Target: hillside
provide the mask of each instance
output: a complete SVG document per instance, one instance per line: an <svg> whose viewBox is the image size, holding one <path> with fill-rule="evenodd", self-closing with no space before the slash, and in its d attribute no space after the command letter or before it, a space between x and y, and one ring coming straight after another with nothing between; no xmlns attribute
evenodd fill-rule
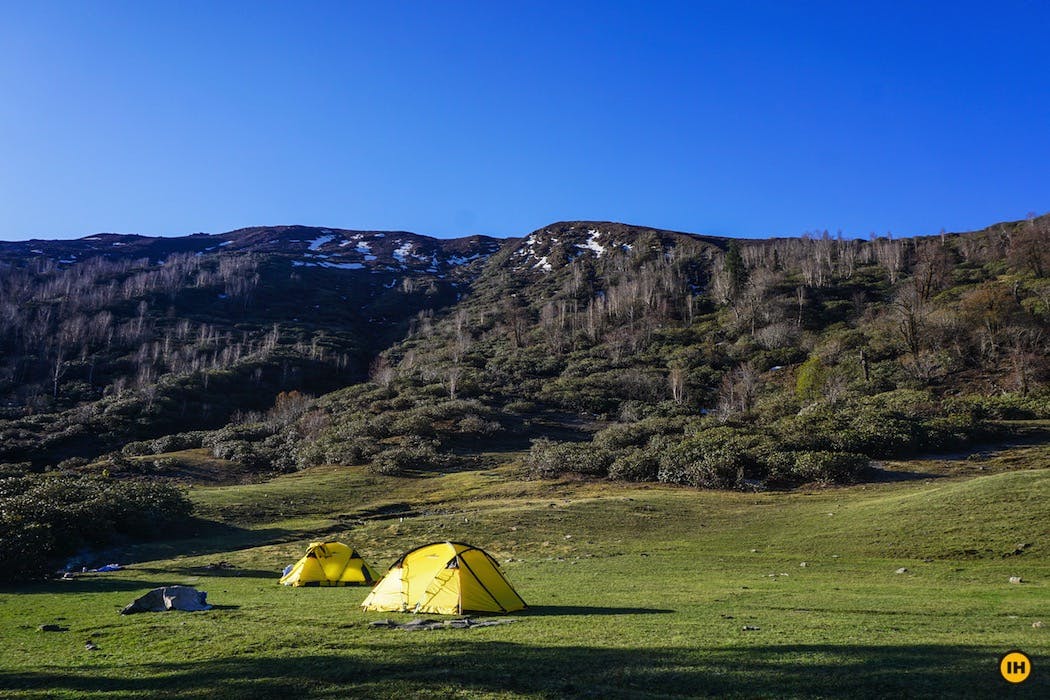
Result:
<svg viewBox="0 0 1050 700"><path fill-rule="evenodd" d="M300 227L249 228L217 236L197 235L174 239L102 234L71 241L0 243L0 417L0 462L32 461L37 467L69 457L92 457L134 439L223 425L234 413L269 408L280 391L320 393L363 379L373 355L404 334L416 313L432 313L456 301L498 242L482 237L442 240L401 232L360 232Z"/></svg>
<svg viewBox="0 0 1050 700"><path fill-rule="evenodd" d="M855 471L860 458L819 456L795 466L798 451L878 456L938 447L986 432L985 418L1044 416L1049 295L1046 218L995 225L978 232L911 239L848 240L823 234L794 239L732 240L605 222L562 222L506 242L480 236L443 240L402 232L370 232L292 226L247 228L225 234L164 238L100 234L77 240L0 243L0 399L0 461L42 468L70 458L91 459L131 441L258 420L282 391L316 395L351 386L320 401L323 420L280 439L283 468L322 460L353 463L377 457L376 443L405 447L378 468L445 463L458 442L536 433L529 427L550 419L570 430L582 418L592 430L613 423L638 424L633 437L610 437L616 448L579 472L656 479L666 446L648 446L654 438L694 433L700 415L728 430L770 425L789 457L746 455L706 467L707 475L665 468L667 480L725 486L779 474L787 479ZM867 422L916 419L924 428L846 440L798 440L799 433L841 431L841 407L868 405ZM288 426L272 422L248 443ZM256 466L276 461L251 448Z"/></svg>

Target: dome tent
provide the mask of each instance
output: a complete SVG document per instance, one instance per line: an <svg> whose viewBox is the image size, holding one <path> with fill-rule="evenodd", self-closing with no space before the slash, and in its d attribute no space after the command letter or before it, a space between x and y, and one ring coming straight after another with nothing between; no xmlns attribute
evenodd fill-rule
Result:
<svg viewBox="0 0 1050 700"><path fill-rule="evenodd" d="M363 602L362 607L367 611L390 611L441 614L462 614L466 612L510 612L524 609L527 605L507 580L494 558L479 548L464 543L442 542L422 546L405 553L390 568L387 574Z"/></svg>
<svg viewBox="0 0 1050 700"><path fill-rule="evenodd" d="M378 579L378 575L360 556L355 550L342 543L334 542L312 542L306 553L280 580L280 584L292 586L328 586L371 585Z"/></svg>

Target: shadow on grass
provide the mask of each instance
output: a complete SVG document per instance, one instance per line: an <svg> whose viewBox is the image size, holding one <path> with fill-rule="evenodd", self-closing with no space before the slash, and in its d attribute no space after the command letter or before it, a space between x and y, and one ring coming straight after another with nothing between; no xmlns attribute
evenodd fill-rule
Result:
<svg viewBox="0 0 1050 700"><path fill-rule="evenodd" d="M283 528L271 528L249 529L209 520L196 519L178 539L147 542L122 547L120 551L128 562L173 558L177 556L204 556L214 554L225 555L232 551L266 545L294 541L309 537L309 533Z"/></svg>
<svg viewBox="0 0 1050 700"><path fill-rule="evenodd" d="M940 474L925 472L893 470L886 469L879 466L870 466L862 472L860 481L864 483L887 483L911 481L935 479L943 478L945 474Z"/></svg>
<svg viewBox="0 0 1050 700"><path fill-rule="evenodd" d="M800 645L699 648L674 647L633 649L576 646L550 647L514 643L447 640L450 633L438 632L435 637L399 638L396 645L364 645L338 652L300 656L281 654L224 658L212 661L125 665L104 663L79 670L62 668L0 673L0 688L15 690L28 697L64 693L117 692L123 697L195 698L207 695L226 698L345 697L407 696L455 691L461 696L481 693L603 697L684 696L773 697L995 697L1009 689L1017 697L1047 697L1048 676L1032 677L1022 686L1007 688L997 672L999 649L924 645L873 646Z"/></svg>
<svg viewBox="0 0 1050 700"><path fill-rule="evenodd" d="M557 616L580 615L588 616L599 615L628 615L651 614L664 614L675 612L669 609L635 608L581 606L530 606L525 610L513 614L517 615L540 616Z"/></svg>
<svg viewBox="0 0 1050 700"><path fill-rule="evenodd" d="M147 572L153 574L161 574L183 576L194 576L204 578L253 578L278 580L281 576L281 571L268 569L267 570L238 568L209 568L205 566L193 567L177 567L163 568L136 566L132 570Z"/></svg>
<svg viewBox="0 0 1050 700"><path fill-rule="evenodd" d="M165 585L156 581L150 581L98 576L79 576L72 580L59 580L0 588L0 593L16 593L20 595L43 594L58 594L73 593L77 594L94 593L105 593L125 591L132 592L144 592Z"/></svg>

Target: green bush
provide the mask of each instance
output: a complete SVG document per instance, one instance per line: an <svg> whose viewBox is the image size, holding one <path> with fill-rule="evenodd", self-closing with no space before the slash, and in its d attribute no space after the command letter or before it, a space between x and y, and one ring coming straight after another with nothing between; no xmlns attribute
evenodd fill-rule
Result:
<svg viewBox="0 0 1050 700"><path fill-rule="evenodd" d="M644 448L633 448L620 453L611 463L608 470L608 478L613 479L631 481L653 481L657 480L660 464L660 458L658 452L652 449Z"/></svg>
<svg viewBox="0 0 1050 700"><path fill-rule="evenodd" d="M185 524L193 507L182 492L168 483L122 480L104 477L52 475L0 479L0 581L9 582L41 578L54 568L60 560L82 549L104 547L119 538L143 539L167 534Z"/></svg>
<svg viewBox="0 0 1050 700"><path fill-rule="evenodd" d="M152 454L151 443L144 441L129 442L122 448L121 452L127 456L142 456Z"/></svg>
<svg viewBox="0 0 1050 700"><path fill-rule="evenodd" d="M972 410L978 417L996 420L1033 420L1050 418L1050 393L1044 390L1042 393L1025 396L1015 393L1007 393L987 396L981 395L966 396L955 401L953 405Z"/></svg>
<svg viewBox="0 0 1050 700"><path fill-rule="evenodd" d="M795 464L792 472L793 476L804 481L815 481L823 483L850 483L856 480L862 470L866 468L870 462L869 458L862 454L845 452L812 451L810 452L799 452L794 455Z"/></svg>
<svg viewBox="0 0 1050 700"><path fill-rule="evenodd" d="M658 479L663 482L683 484L703 488L728 488L739 487L745 478L763 475L755 456L758 440L730 427L717 427L700 431L673 446L661 455Z"/></svg>
<svg viewBox="0 0 1050 700"><path fill-rule="evenodd" d="M254 444L245 440L229 440L214 443L211 448L212 455L217 458L237 462L247 469L256 470L264 470L270 468L270 461L255 448Z"/></svg>
<svg viewBox="0 0 1050 700"><path fill-rule="evenodd" d="M454 456L437 451L438 442L419 439L409 439L401 444L384 450L376 455L371 464L372 471L382 474L391 475L402 474L410 470L422 470L448 468L456 465L457 460Z"/></svg>
<svg viewBox="0 0 1050 700"><path fill-rule="evenodd" d="M668 434L680 432L685 419L646 418L633 423L617 424L608 427L595 434L593 442L596 446L610 450L617 450L646 444L655 435Z"/></svg>
<svg viewBox="0 0 1050 700"><path fill-rule="evenodd" d="M457 422L457 429L459 433L470 435L490 436L500 431L502 427L498 421L489 421L475 414L469 414Z"/></svg>
<svg viewBox="0 0 1050 700"><path fill-rule="evenodd" d="M525 457L524 464L528 474L535 478L544 478L567 474L574 474L599 477L607 475L612 456L608 451L588 443L557 442L544 438L533 440L529 453Z"/></svg>
<svg viewBox="0 0 1050 700"><path fill-rule="evenodd" d="M168 435L150 441L150 448L153 454L159 454L184 450L201 448L206 434L202 431L193 431L183 433Z"/></svg>

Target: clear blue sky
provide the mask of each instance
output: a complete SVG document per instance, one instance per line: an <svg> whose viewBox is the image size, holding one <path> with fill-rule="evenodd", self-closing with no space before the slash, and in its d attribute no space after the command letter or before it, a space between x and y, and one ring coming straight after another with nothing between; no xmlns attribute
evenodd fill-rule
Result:
<svg viewBox="0 0 1050 700"><path fill-rule="evenodd" d="M0 1L0 240L79 236L101 231L169 235L286 223L413 231L435 235L520 235L558 219L608 219L695 232L745 236L796 235L808 230L907 235L963 230L1050 209L1050 2L613 2L84 2Z"/></svg>

